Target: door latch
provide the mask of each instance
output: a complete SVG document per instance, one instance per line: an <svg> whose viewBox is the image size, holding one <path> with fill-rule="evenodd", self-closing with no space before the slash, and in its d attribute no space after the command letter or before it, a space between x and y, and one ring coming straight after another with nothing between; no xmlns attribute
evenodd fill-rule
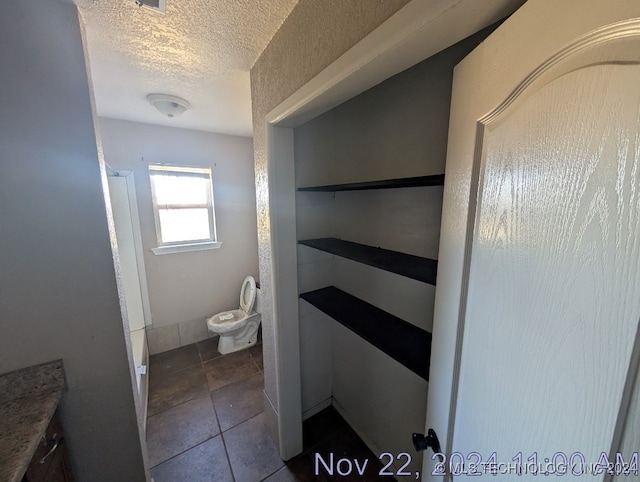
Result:
<svg viewBox="0 0 640 482"><path fill-rule="evenodd" d="M426 438L423 434L415 433L412 434L412 441L416 451L421 451L425 450L430 447L436 453L441 453L441 448L438 437L433 429L429 427L428 432Z"/></svg>

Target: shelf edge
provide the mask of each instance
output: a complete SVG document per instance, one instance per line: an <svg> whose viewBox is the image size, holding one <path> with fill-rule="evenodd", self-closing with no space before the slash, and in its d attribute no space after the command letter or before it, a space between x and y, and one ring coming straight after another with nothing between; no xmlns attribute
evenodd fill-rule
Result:
<svg viewBox="0 0 640 482"><path fill-rule="evenodd" d="M444 173L434 175L392 179L338 184L330 185L298 187L296 191L305 192L329 192L385 189L398 188L419 187L440 186L444 185Z"/></svg>

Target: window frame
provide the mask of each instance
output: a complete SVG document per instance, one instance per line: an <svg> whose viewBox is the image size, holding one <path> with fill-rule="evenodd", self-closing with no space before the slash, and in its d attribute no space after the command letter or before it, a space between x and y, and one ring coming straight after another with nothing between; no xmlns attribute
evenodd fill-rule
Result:
<svg viewBox="0 0 640 482"><path fill-rule="evenodd" d="M213 184L213 175L211 167L202 167L166 164L149 164L148 168L155 228L157 247L151 249L157 255L189 251L198 251L219 248L222 244L217 238ZM160 213L161 209L207 209L209 224L209 237L205 239L162 242L162 229L160 219ZM158 204L153 178L154 173L160 174L164 172L179 177L198 177L207 179L208 187L206 191L207 199L206 204Z"/></svg>

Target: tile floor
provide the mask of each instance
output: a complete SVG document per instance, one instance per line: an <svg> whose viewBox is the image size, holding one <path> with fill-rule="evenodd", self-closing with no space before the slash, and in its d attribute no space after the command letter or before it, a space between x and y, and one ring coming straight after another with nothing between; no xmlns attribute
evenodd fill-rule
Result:
<svg viewBox="0 0 640 482"><path fill-rule="evenodd" d="M217 337L204 341L150 357L150 370L147 440L152 476L156 482L213 482L224 481L247 482L266 482L353 480L366 481L391 478L377 476L380 466L375 456L333 408L326 409L303 423L304 452L286 463L281 460L265 425L263 411L262 345L258 345L237 353L222 356L217 353ZM364 476L354 473L349 476L329 475L323 467L315 474L314 459L316 452L328 461L332 453L335 460L345 457L369 460Z"/></svg>

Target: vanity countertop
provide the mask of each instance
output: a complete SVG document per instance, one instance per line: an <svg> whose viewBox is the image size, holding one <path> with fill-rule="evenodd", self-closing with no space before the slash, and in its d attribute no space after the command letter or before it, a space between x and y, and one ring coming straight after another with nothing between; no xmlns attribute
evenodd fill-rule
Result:
<svg viewBox="0 0 640 482"><path fill-rule="evenodd" d="M60 402L66 385L62 360L52 362L0 375L0 481L20 482Z"/></svg>

